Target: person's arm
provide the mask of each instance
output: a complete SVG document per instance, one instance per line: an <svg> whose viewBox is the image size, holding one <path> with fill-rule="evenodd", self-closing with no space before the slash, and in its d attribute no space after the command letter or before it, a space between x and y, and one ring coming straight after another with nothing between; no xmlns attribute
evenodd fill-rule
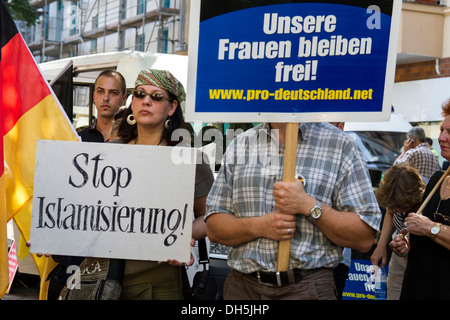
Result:
<svg viewBox="0 0 450 320"><path fill-rule="evenodd" d="M201 151L197 149L197 159L201 159L201 163L196 164L196 177L194 199L194 218L192 232L192 238L196 240L203 239L206 235L206 224L204 220L206 212L206 200L209 192L214 181L214 176L210 166L209 161L206 155Z"/></svg>
<svg viewBox="0 0 450 320"><path fill-rule="evenodd" d="M361 252L366 252L370 250L375 243L376 231L367 224L354 212L340 211L335 210L325 205L322 205L322 217L317 220L315 224L332 242L339 246L355 249Z"/></svg>
<svg viewBox="0 0 450 320"><path fill-rule="evenodd" d="M423 236L431 238L433 241L449 250L450 250L450 227L443 224L440 225L440 231L436 236L432 237L431 230L437 223L437 222L431 220L427 217L421 214L410 213L405 220L407 227L403 232L413 234L419 236Z"/></svg>
<svg viewBox="0 0 450 320"><path fill-rule="evenodd" d="M338 211L326 205L322 204L322 216L313 223L333 242L338 246L351 248L363 252L369 251L375 242L376 231L363 221L356 212ZM298 180L292 183L280 182L274 183L274 197L277 209L286 214L294 215L299 214L309 217L311 208L316 204L316 199L308 195L305 191L301 182Z"/></svg>
<svg viewBox="0 0 450 320"><path fill-rule="evenodd" d="M207 234L210 241L223 244L227 246L237 246L251 241L261 237L279 241L282 240L288 240L292 238L295 230L295 216L282 214L276 211L257 217L240 218L228 213L215 213L209 216L206 221L207 227Z"/></svg>
<svg viewBox="0 0 450 320"><path fill-rule="evenodd" d="M203 239L206 235L206 225L204 219L205 214L206 210L206 201L207 195L204 196L199 198L194 199L194 216L195 218L193 222L192 233L192 238L196 240Z"/></svg>
<svg viewBox="0 0 450 320"><path fill-rule="evenodd" d="M381 234L376 248L371 256L371 260L372 264L377 266L380 265L380 259L381 261L381 267L385 267L387 260L387 253L386 246L390 243L392 236L393 232L395 231L395 227L393 223L393 214L394 214L393 210L388 208L384 218Z"/></svg>

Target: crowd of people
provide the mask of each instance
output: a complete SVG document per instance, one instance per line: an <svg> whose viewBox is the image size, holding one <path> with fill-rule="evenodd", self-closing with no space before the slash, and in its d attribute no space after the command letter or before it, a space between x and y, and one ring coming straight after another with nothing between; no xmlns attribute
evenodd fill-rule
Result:
<svg viewBox="0 0 450 320"><path fill-rule="evenodd" d="M375 247L371 259L372 263L383 267L389 262L388 299L450 299L450 285L447 281L446 268L450 262L450 217L446 215L450 210L450 179L441 168L438 160L421 127L414 127L409 131L401 153L391 168L385 172L380 187L374 192L366 164L354 142L336 125L328 123L303 123L299 124L295 169L301 178L291 182L283 182L284 153L286 138L286 123L273 123L259 124L237 136L225 150L220 168L215 179L207 161L197 164L195 179L194 216L192 237L193 241L207 237L213 242L229 246L228 263L231 270L225 283L223 299L338 299L337 284L333 273L336 267L344 258L343 249L367 252ZM163 146L191 146L189 141L172 140L172 133L185 125L180 103L185 99L185 88L168 70L147 69L140 72L135 81L130 105L125 107L127 85L122 75L116 71L103 71L94 84L93 100L97 111L96 120L79 132L82 141ZM123 262L120 299L183 299L185 265L173 259L164 262L127 260ZM52 256L59 264L51 275L49 298L56 298L67 280L67 266L80 264L85 257ZM439 140L442 158L450 160L450 102L443 104L443 118ZM281 272L277 265L278 243L284 240L290 240L289 269Z"/></svg>

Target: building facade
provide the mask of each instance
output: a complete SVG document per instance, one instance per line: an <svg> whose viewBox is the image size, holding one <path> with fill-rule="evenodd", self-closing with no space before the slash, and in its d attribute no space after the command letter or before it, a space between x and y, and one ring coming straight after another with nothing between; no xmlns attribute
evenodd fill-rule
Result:
<svg viewBox="0 0 450 320"><path fill-rule="evenodd" d="M145 52L187 54L189 16L190 0L30 0L31 4L40 11L40 20L37 25L29 28L19 26L30 49L38 62L43 62L82 55L115 51L133 50ZM395 112L404 115L409 122L423 126L429 136L436 140L439 133L439 123L441 119L441 103L450 97L450 8L445 0L403 0L400 27L396 74L392 102Z"/></svg>
<svg viewBox="0 0 450 320"><path fill-rule="evenodd" d="M450 98L450 8L447 1L423 0L419 1L403 1L402 8L399 43L398 49L395 81L392 100L393 106L396 112L405 116L408 121L414 125L421 125L425 130L426 134L434 140L434 147L439 153L440 151L437 141L439 134L439 126L442 119L441 112L441 106L443 102Z"/></svg>
<svg viewBox="0 0 450 320"><path fill-rule="evenodd" d="M29 27L19 25L20 30L31 51L39 63L64 58L95 53L129 50L148 52L171 53L186 51L185 30L186 5L190 1L180 0L77 0L73 1L61 0L31 0L30 4L37 9L40 15L39 21L35 26Z"/></svg>

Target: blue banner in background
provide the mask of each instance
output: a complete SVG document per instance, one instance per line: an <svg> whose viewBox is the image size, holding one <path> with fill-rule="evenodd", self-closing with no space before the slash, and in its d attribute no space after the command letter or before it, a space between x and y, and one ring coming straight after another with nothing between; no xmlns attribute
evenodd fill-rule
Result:
<svg viewBox="0 0 450 320"><path fill-rule="evenodd" d="M342 296L342 300L375 300L375 282L374 267L370 260L360 259L352 259ZM386 265L384 269L386 272L386 277L388 273L388 266Z"/></svg>
<svg viewBox="0 0 450 320"><path fill-rule="evenodd" d="M389 9L372 6L363 7L359 5L328 3L321 1L317 3L290 3L265 5L239 10L232 10L200 21L197 62L195 112L232 113L281 113L382 112L392 18Z"/></svg>

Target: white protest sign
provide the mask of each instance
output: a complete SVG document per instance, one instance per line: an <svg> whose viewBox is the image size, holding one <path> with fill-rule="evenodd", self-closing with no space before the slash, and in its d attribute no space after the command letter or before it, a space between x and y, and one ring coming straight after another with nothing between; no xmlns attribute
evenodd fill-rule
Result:
<svg viewBox="0 0 450 320"><path fill-rule="evenodd" d="M196 153L192 148L114 144L116 143L91 143L39 140L37 151L30 240L32 244L29 251L65 255L119 258L128 259L162 261L172 258L182 262L189 262L195 178Z"/></svg>

